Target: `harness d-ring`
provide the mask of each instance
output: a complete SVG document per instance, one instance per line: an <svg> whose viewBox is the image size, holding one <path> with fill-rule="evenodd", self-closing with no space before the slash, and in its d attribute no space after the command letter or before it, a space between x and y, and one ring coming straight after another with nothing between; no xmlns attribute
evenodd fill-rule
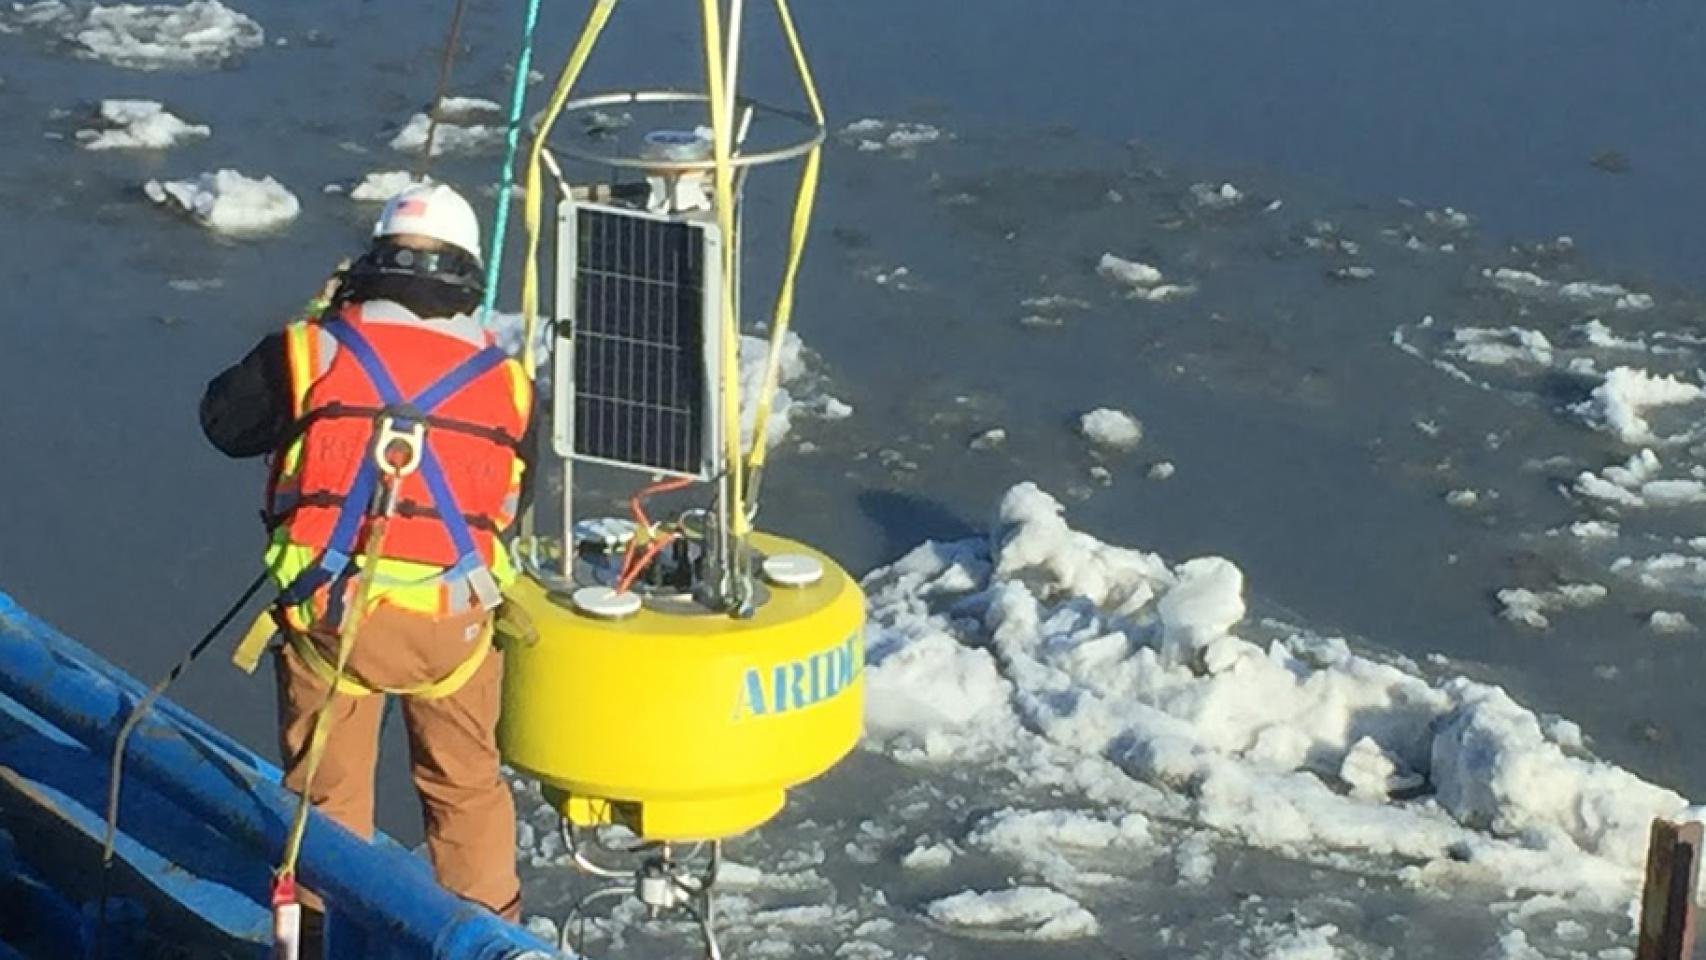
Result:
<svg viewBox="0 0 1706 960"><path fill-rule="evenodd" d="M402 418L398 415L386 413L377 418L373 444L373 458L381 474L381 482L373 514L388 518L395 513L403 479L416 472L423 461L425 449L425 425L422 420Z"/></svg>
<svg viewBox="0 0 1706 960"><path fill-rule="evenodd" d="M375 433L374 456L379 469L394 480L408 476L418 469L423 459L425 444L425 423L420 420L406 420L407 427L400 427L398 415L386 414L379 418Z"/></svg>

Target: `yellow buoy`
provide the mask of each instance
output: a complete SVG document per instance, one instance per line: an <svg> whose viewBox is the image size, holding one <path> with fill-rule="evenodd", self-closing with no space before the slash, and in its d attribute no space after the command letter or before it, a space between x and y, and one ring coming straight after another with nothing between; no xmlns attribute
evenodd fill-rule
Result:
<svg viewBox="0 0 1706 960"><path fill-rule="evenodd" d="M498 740L507 763L539 780L566 818L579 825L621 823L649 841L718 840L753 829L781 810L786 790L824 773L852 749L862 732L864 600L857 583L828 557L804 545L775 536L754 534L751 545L763 556L800 559L821 576L766 578L766 596L749 619L651 600L630 616L613 620L581 611L567 594L553 593L530 576L520 579L507 596L532 622L534 638L506 638L504 701Z"/></svg>

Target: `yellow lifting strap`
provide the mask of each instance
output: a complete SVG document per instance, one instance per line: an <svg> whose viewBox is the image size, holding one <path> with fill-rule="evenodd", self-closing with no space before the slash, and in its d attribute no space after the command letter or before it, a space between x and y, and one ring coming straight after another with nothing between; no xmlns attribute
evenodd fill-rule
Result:
<svg viewBox="0 0 1706 960"><path fill-rule="evenodd" d="M721 237L722 363L722 406L725 458L729 471L729 511L730 533L739 540L750 532L750 522L745 508L739 406L739 321L736 314L735 267L736 248L730 106L726 91L727 67L718 0L702 0L703 35L714 164L715 210Z"/></svg>
<svg viewBox="0 0 1706 960"><path fill-rule="evenodd" d="M778 385L783 344L791 321L797 275L804 253L819 180L822 143L812 148L805 159L792 220L787 258L771 327L770 348L756 410L752 447L748 457L748 476L754 479L764 465L767 454L768 421ZM814 119L820 128L825 127L826 117L787 0L775 0L778 16L791 49L795 64ZM758 496L755 478L751 495Z"/></svg>
<svg viewBox="0 0 1706 960"><path fill-rule="evenodd" d="M331 683L317 712L304 761L304 777L297 808L276 877L282 879L294 878L311 806L312 787L333 725L331 709L339 691L337 685ZM330 675L343 676L347 671L349 657L366 616L375 574L388 526L388 516L379 518L369 536L369 542L363 556L353 601L339 630L338 653Z"/></svg>

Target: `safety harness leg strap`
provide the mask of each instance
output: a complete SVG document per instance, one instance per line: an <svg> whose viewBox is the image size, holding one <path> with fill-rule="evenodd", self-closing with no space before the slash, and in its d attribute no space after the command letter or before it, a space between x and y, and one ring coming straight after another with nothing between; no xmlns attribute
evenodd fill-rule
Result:
<svg viewBox="0 0 1706 960"><path fill-rule="evenodd" d="M482 633L468 657L440 679L410 686L371 686L352 676L346 671L340 674L310 637L298 631L287 631L288 641L292 649L315 676L342 696L362 697L378 694L398 695L420 700L436 700L450 697L465 687L482 666L492 650L492 637L489 629Z"/></svg>

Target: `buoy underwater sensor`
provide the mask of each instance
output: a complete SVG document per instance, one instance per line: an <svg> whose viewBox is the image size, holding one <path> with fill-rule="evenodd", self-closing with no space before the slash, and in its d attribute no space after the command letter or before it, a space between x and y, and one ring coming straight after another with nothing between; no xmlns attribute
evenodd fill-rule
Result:
<svg viewBox="0 0 1706 960"><path fill-rule="evenodd" d="M563 477L560 533L524 535L514 547L523 574L508 592L498 629L507 654L500 744L507 764L536 780L557 809L576 865L610 883L583 898L562 927L565 948L588 905L633 894L652 916L687 915L700 925L709 957L721 956L712 927L712 890L724 840L758 827L782 809L787 790L826 772L851 751L862 731L864 599L856 582L828 556L806 545L753 530L767 447L767 425L813 201L825 129L822 110L785 0L774 1L810 109L804 113L766 106L737 94L743 0L703 1L705 90L643 90L571 98L573 87L616 3L598 0L533 136L524 199L529 244L521 284L529 362L533 360L545 197L555 197L550 443ZM739 356L742 197L751 170L797 159L802 170L772 322L770 359L744 437ZM648 476L631 502L632 520L576 520L576 464L601 464ZM565 161L617 173L609 182L571 184ZM654 520L645 505L666 496L688 506ZM565 115L580 120L556 138L552 133Z"/></svg>

